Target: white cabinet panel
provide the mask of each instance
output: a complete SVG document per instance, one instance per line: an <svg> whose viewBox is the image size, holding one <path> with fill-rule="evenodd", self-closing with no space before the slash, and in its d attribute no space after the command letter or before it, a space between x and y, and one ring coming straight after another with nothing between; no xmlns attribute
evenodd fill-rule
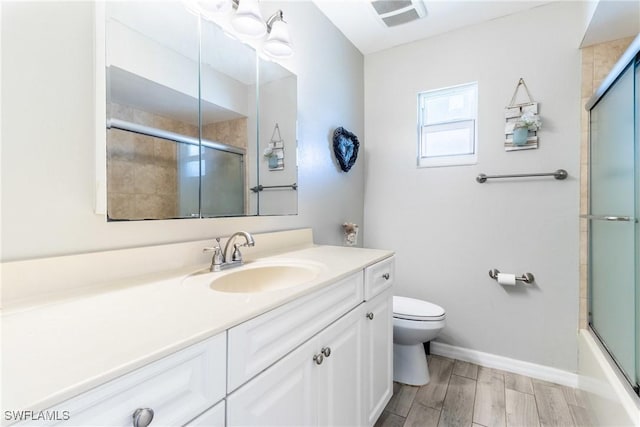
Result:
<svg viewBox="0 0 640 427"><path fill-rule="evenodd" d="M318 426L362 426L363 402L363 371L362 366L364 345L363 347L362 319L364 315L364 308L362 304L320 333L316 339L320 351L324 350L325 357L319 370L318 381L319 398L318 415Z"/></svg>
<svg viewBox="0 0 640 427"><path fill-rule="evenodd" d="M373 426L392 396L393 390L392 380L393 376L393 345L392 340L393 334L392 289L389 289L364 304L365 315L361 318L364 325L364 339L365 347L363 360L364 364L364 387L365 425Z"/></svg>
<svg viewBox="0 0 640 427"><path fill-rule="evenodd" d="M210 409L205 412L192 421L185 425L185 427L225 427L225 416L226 410L225 401L223 400Z"/></svg>
<svg viewBox="0 0 640 427"><path fill-rule="evenodd" d="M75 397L47 410L50 413L68 411L70 417L67 421L30 422L17 425L118 426L132 426L132 414L139 408L150 408L154 411L153 426L171 426L182 425L193 418L194 414L201 413L225 397L226 347L226 334L222 333L201 343L194 345Z"/></svg>
<svg viewBox="0 0 640 427"><path fill-rule="evenodd" d="M229 330L229 355L228 390L232 391L262 371L336 319L363 301L363 277L361 272L350 276L336 283L248 321Z"/></svg>
<svg viewBox="0 0 640 427"><path fill-rule="evenodd" d="M317 396L316 377L321 366L317 365L313 360L316 345L314 341L309 341L290 353L280 361L228 396L227 401L227 426L310 426L316 424L317 414Z"/></svg>
<svg viewBox="0 0 640 427"><path fill-rule="evenodd" d="M395 276L395 257L390 257L366 268L365 271L365 285L364 296L365 300L369 300L381 292L392 286Z"/></svg>

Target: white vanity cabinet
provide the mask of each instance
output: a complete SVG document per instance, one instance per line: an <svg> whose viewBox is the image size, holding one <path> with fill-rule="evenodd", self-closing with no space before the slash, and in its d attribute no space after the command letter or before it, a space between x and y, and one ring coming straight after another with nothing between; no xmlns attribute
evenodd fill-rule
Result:
<svg viewBox="0 0 640 427"><path fill-rule="evenodd" d="M361 389L362 385L360 368L362 348L361 319L364 314L362 304L354 309L227 397L227 426L264 426L285 425L296 426L335 425L346 425L355 426L362 425Z"/></svg>
<svg viewBox="0 0 640 427"><path fill-rule="evenodd" d="M394 258L388 258L359 273L309 296L306 304L300 306L302 312L294 305L284 306L239 326L241 340L232 328L229 332L230 385L235 357L245 365L253 352L264 367L264 355L259 355L259 349L284 345L277 341L281 324L289 324L289 328L301 328L321 331L230 394L227 399L227 426L261 426L284 425L307 426L373 426L392 395L392 292ZM325 328L327 311L336 320ZM264 329L252 339L246 331ZM301 316L305 316L306 324L300 325ZM236 339L243 346L232 344ZM244 368L243 372L256 371ZM272 323L275 318L282 322ZM264 354L274 353L271 349Z"/></svg>
<svg viewBox="0 0 640 427"><path fill-rule="evenodd" d="M208 426L212 427L289 425L294 426L373 426L392 395L392 292L394 258L390 257L370 266L343 277L333 283L263 313L202 342L195 344L92 389L45 411L50 414L70 415L67 420L18 423L14 425L123 426ZM143 417L152 409L154 416L152 422L134 421L134 413L139 409L143 411Z"/></svg>

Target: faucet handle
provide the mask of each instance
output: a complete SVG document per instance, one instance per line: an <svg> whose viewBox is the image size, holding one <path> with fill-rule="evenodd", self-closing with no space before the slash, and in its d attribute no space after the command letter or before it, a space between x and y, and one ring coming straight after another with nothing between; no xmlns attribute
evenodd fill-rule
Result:
<svg viewBox="0 0 640 427"><path fill-rule="evenodd" d="M212 247L203 248L203 252L214 252L212 259L210 271L219 271L221 267L220 267L224 262L224 256L222 252L222 249L220 245L220 238L216 238L216 246Z"/></svg>
<svg viewBox="0 0 640 427"><path fill-rule="evenodd" d="M239 249L239 247L244 246L248 246L245 244L234 244L234 250L232 254L232 261L242 261L242 255Z"/></svg>

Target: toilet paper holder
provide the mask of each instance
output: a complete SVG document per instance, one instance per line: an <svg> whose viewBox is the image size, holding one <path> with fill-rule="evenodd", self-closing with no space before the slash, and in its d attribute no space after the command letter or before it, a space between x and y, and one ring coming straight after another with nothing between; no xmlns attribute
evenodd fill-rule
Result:
<svg viewBox="0 0 640 427"><path fill-rule="evenodd" d="M526 272L528 273L524 273L521 277L516 276L516 281L519 281L527 283L532 283L535 279L533 274ZM497 280L499 271L498 269L492 269L490 270L489 271L489 276L493 279Z"/></svg>

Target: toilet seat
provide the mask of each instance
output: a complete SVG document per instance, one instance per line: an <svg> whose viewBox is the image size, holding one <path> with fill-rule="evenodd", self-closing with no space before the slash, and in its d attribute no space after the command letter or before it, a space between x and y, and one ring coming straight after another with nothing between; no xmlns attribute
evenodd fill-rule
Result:
<svg viewBox="0 0 640 427"><path fill-rule="evenodd" d="M445 319L445 310L441 307L435 304L425 301L407 297L393 296L393 318L417 321L437 321Z"/></svg>

